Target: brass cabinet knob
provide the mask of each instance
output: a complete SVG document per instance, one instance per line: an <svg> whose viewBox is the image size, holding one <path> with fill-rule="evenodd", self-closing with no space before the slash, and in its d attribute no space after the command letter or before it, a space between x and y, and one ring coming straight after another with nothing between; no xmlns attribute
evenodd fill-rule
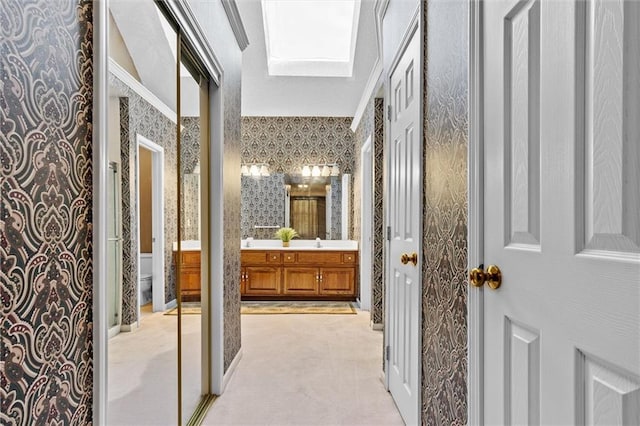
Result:
<svg viewBox="0 0 640 426"><path fill-rule="evenodd" d="M494 290L500 287L502 278L500 270L498 266L494 265L489 265L486 270L486 273L483 269L483 265L480 266L471 270L469 274L470 283L476 287L481 287L484 285L485 281L489 287Z"/></svg>
<svg viewBox="0 0 640 426"><path fill-rule="evenodd" d="M401 256L401 263L405 265L409 263L410 261L415 267L417 264L418 260L418 256L416 252L414 252L410 255L407 253L403 253Z"/></svg>

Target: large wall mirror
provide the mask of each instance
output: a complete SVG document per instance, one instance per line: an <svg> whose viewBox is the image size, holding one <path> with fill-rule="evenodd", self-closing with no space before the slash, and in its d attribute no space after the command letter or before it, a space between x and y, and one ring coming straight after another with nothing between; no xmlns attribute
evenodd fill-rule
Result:
<svg viewBox="0 0 640 426"><path fill-rule="evenodd" d="M242 175L242 203L241 216L242 238L272 239L276 230L283 226L295 228L302 239L313 239L317 238L337 240L345 238L343 230L342 199L343 195L342 180L340 176L304 176L300 174L272 173L264 176L257 173L253 175Z"/></svg>
<svg viewBox="0 0 640 426"><path fill-rule="evenodd" d="M109 314L107 424L191 424L200 421L213 398L210 394L209 317L208 301L210 276L209 251L209 78L197 57L186 47L174 22L163 13L166 4L152 1L109 0L109 170L109 272L107 310Z"/></svg>

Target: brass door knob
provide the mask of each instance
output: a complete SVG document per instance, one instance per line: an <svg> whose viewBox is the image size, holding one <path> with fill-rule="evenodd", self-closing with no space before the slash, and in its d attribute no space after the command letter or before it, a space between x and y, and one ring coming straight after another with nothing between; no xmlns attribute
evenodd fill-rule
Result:
<svg viewBox="0 0 640 426"><path fill-rule="evenodd" d="M502 279L501 272L498 266L494 265L489 265L486 270L486 273L483 269L484 264L480 266L471 270L469 274L470 282L473 286L478 287L482 287L485 282L487 283L490 288L495 290L501 286L501 281Z"/></svg>
<svg viewBox="0 0 640 426"><path fill-rule="evenodd" d="M403 253L401 256L401 263L405 265L409 263L410 261L415 267L417 264L418 260L418 256L416 252L414 252L410 255L407 253Z"/></svg>

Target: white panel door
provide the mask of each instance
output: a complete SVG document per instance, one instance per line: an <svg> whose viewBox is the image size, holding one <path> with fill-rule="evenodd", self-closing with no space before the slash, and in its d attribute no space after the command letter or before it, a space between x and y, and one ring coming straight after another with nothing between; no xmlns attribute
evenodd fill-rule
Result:
<svg viewBox="0 0 640 426"><path fill-rule="evenodd" d="M640 2L612 0L564 1L483 1L484 97L484 262L501 268L503 285L495 291L484 285L484 298L484 409L486 425L526 424L563 425L573 424L640 425L640 25Z"/></svg>
<svg viewBox="0 0 640 426"><path fill-rule="evenodd" d="M420 55L419 32L416 32L390 77L390 92L389 173L389 203L388 224L390 228L390 256L387 288L388 293L389 311L387 330L389 389L405 422L411 425L419 423L419 395L421 386L419 378L420 356L420 307L421 265L420 258L421 224L420 219L422 178L421 173L420 106L419 80L420 74ZM407 260L413 256L415 261Z"/></svg>

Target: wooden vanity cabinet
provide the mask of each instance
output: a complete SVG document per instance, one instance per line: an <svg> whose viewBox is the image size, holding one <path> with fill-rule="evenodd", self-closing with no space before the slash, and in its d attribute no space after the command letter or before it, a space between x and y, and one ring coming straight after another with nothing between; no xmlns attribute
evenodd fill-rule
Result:
<svg viewBox="0 0 640 426"><path fill-rule="evenodd" d="M175 266L178 260L180 261L180 292L182 301L191 302L200 301L201 295L201 272L200 274L201 263L200 250L185 250L181 252L180 259L175 259L178 257L177 252L173 251L173 259Z"/></svg>
<svg viewBox="0 0 640 426"><path fill-rule="evenodd" d="M353 251L285 250L280 251L242 250L241 260L242 266L242 272L241 295L246 299L265 298L271 299L275 298L290 299L302 298L311 299L328 299L351 300L357 296L357 290L356 271L358 266L357 259L357 252Z"/></svg>

